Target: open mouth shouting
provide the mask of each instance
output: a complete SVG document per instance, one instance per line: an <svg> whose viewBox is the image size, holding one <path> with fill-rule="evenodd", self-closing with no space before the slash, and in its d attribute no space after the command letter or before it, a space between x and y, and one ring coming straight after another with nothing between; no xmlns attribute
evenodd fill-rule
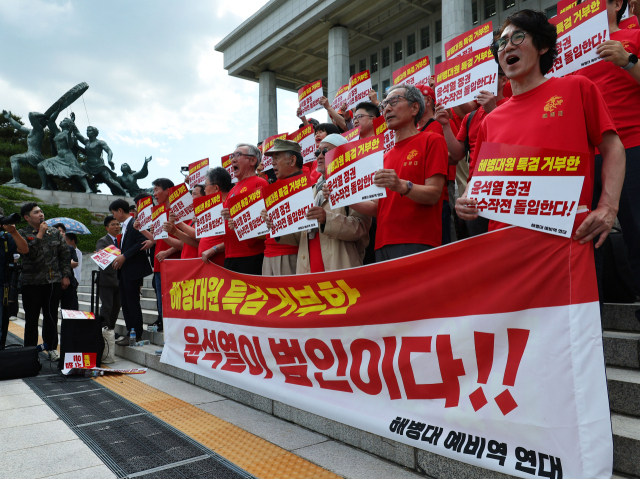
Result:
<svg viewBox="0 0 640 479"><path fill-rule="evenodd" d="M515 54L510 54L506 57L506 61L507 65L513 65L519 61L521 59Z"/></svg>

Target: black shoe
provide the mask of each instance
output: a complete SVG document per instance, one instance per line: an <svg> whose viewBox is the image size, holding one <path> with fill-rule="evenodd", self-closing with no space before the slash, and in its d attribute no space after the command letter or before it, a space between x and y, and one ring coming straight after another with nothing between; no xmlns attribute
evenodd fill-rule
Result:
<svg viewBox="0 0 640 479"><path fill-rule="evenodd" d="M122 346L129 346L129 337L127 336L123 336L120 340L116 341L116 344Z"/></svg>

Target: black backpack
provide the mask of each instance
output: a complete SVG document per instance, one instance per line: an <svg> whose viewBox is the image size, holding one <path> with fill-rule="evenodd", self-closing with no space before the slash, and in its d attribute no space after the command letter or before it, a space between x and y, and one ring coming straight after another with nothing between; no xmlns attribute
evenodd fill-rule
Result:
<svg viewBox="0 0 640 479"><path fill-rule="evenodd" d="M16 345L8 345L5 350L0 350L0 380L4 380L17 379L36 376L40 371L42 366L39 359L39 354L35 346L27 347L23 347Z"/></svg>
<svg viewBox="0 0 640 479"><path fill-rule="evenodd" d="M621 230L614 226L602 246L604 259L602 277L603 302L608 303L635 303L637 294L633 279L633 275L629 265L628 256L628 252Z"/></svg>

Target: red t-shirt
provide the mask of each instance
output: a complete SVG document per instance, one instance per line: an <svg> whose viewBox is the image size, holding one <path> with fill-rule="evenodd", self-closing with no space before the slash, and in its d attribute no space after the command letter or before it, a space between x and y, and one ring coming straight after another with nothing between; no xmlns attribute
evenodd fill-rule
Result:
<svg viewBox="0 0 640 479"><path fill-rule="evenodd" d="M201 258L203 253L214 246L224 243L225 237L227 235L218 235L220 236L207 237L201 238L199 243L198 250L198 257ZM218 253L213 257L211 261L220 266L224 266L225 252L221 252L223 253Z"/></svg>
<svg viewBox="0 0 640 479"><path fill-rule="evenodd" d="M583 160L588 162L579 204L590 208L592 203L595 147L602 142L603 132L616 131L614 122L601 94L593 82L583 76L574 75L561 78L551 78L539 86L523 94L513 96L503 105L486 116L480 127L476 144L475 153L470 162L470 177L472 176L480 147L484 141L509 144L541 147L589 153ZM491 231L505 225L491 221L490 226Z"/></svg>
<svg viewBox="0 0 640 479"><path fill-rule="evenodd" d="M158 240L155 245L154 266L154 272L160 272L160 267L161 263L157 259L156 255L162 251L168 250L172 247L163 240ZM178 251L173 254L164 259L181 259L181 251ZM175 238L174 236L170 235L171 238Z"/></svg>
<svg viewBox="0 0 640 479"><path fill-rule="evenodd" d="M309 252L310 268L310 273L324 272L325 270L322 255L320 241L320 233L316 231L316 236L308 241Z"/></svg>
<svg viewBox="0 0 640 479"><path fill-rule="evenodd" d="M640 96L640 84L626 71L610 62L602 60L576 72L576 75L583 75L593 81L601 93L614 121L619 135L625 149L631 148L640 145L640 123L637 112L636 105ZM621 42L627 52L640 55L640 29L625 29L611 33L611 40Z"/></svg>
<svg viewBox="0 0 640 479"><path fill-rule="evenodd" d="M312 161L314 162L304 164L302 170L302 171L309 176L312 185L316 184L319 179L322 175L321 173L317 171L317 160Z"/></svg>
<svg viewBox="0 0 640 479"><path fill-rule="evenodd" d="M488 114L481 105L475 112L474 116L473 116L469 125L469 131L467 128L468 121L470 113L466 115L456 136L457 140L464 142L466 139L468 130L469 136L470 155L473 156L479 128L483 120ZM509 100L509 98L503 98L497 102L496 108L500 106Z"/></svg>
<svg viewBox="0 0 640 479"><path fill-rule="evenodd" d="M239 241L235 231L230 230L228 226L228 222L225 222L225 257L230 258L254 256L265 252L265 242L264 238L255 238L242 241ZM225 202L225 208L227 208L227 202L236 195L257 188L261 188L268 185L267 181L257 176L252 176L238 182L230 191Z"/></svg>
<svg viewBox="0 0 640 479"><path fill-rule="evenodd" d="M199 257L198 252L198 248L187 244L183 242L183 248L181 254L181 258L184 259L188 259L197 258ZM194 224L195 220L193 220L189 222L189 226L193 226L194 228Z"/></svg>
<svg viewBox="0 0 640 479"><path fill-rule="evenodd" d="M438 121L434 120L421 132L432 132L440 135L444 137L444 134L442 126ZM448 201L449 197L448 192L448 181L451 174L451 167L454 166L454 171L453 175L455 180L455 165L448 165L448 169L447 180L444 185L442 195L442 201ZM450 124L455 125L451 119Z"/></svg>
<svg viewBox="0 0 640 479"><path fill-rule="evenodd" d="M298 254L298 246L281 244L279 243L268 234L265 243L265 249L264 253L265 257L275 257L294 254Z"/></svg>
<svg viewBox="0 0 640 479"><path fill-rule="evenodd" d="M453 109L451 110L452 116L452 120L458 130L460 129L460 127L462 119L457 115Z"/></svg>
<svg viewBox="0 0 640 479"><path fill-rule="evenodd" d="M375 249L391 244L423 244L440 247L442 238L442 195L435 205L422 205L398 193L387 190L387 197L379 199L377 211L377 227ZM427 179L437 174L448 175L448 152L446 142L443 136L430 132L423 132L397 143L384 157L384 169L394 169L401 179L410 181L416 185L424 185Z"/></svg>

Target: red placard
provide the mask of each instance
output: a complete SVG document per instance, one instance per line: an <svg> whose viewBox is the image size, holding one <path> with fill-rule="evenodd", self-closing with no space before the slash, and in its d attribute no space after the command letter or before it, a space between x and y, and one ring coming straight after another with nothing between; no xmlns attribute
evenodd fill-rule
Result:
<svg viewBox="0 0 640 479"><path fill-rule="evenodd" d="M162 229L164 222L168 221L168 217L167 210L165 204L160 205L152 207L152 216L151 214L154 240L168 238L168 233Z"/></svg>
<svg viewBox="0 0 640 479"><path fill-rule="evenodd" d="M332 107L336 110L340 109L343 105L343 104L347 103L348 99L349 84L345 84L339 89L332 103Z"/></svg>
<svg viewBox="0 0 640 479"><path fill-rule="evenodd" d="M141 199L137 202L137 211L138 215L137 218L140 224L140 230L145 230L149 229L152 221L151 217L152 211L151 211L153 204L153 196L148 196Z"/></svg>
<svg viewBox="0 0 640 479"><path fill-rule="evenodd" d="M299 104L302 116L321 109L320 99L323 95L322 84L322 80L318 80L303 87L298 90Z"/></svg>
<svg viewBox="0 0 640 479"><path fill-rule="evenodd" d="M229 209L231 218L235 221L235 231L237 236L240 241L268 234L268 229L261 216L261 210L265 208L264 197L262 189L256 188L237 195L227 200L227 206Z"/></svg>
<svg viewBox="0 0 640 479"><path fill-rule="evenodd" d="M264 140L262 144L263 157L262 162L264 166L263 172L272 169L272 165L273 161L269 153L269 152L273 147L276 139L287 139L289 133L279 133L281 134L274 135Z"/></svg>
<svg viewBox="0 0 640 479"><path fill-rule="evenodd" d="M175 215L176 220L176 224L189 220L194 218L193 199L191 194L185 183L170 188L169 193L169 199L171 212Z"/></svg>
<svg viewBox="0 0 640 479"><path fill-rule="evenodd" d="M360 132L360 128L359 126L346 132L341 134L345 139L350 142L359 139Z"/></svg>
<svg viewBox="0 0 640 479"><path fill-rule="evenodd" d="M351 109L359 103L363 101L368 101L368 95L372 87L370 74L369 70L362 71L364 72L357 73L350 78L347 104L347 108Z"/></svg>
<svg viewBox="0 0 640 479"><path fill-rule="evenodd" d="M448 60L457 56L470 53L474 51L480 50L490 46L492 39L492 21L488 22L460 35L445 43L445 59Z"/></svg>
<svg viewBox="0 0 640 479"><path fill-rule="evenodd" d="M398 84L417 85L428 84L430 73L429 57L426 56L407 65L393 72L392 77L392 84L394 85Z"/></svg>
<svg viewBox="0 0 640 479"><path fill-rule="evenodd" d="M311 182L307 175L299 175L278 181L263 188L263 193L268 214L274 226L270 231L271 237L278 237L287 234L294 233L318 227L317 220L307 220L305 215L308 209L312 207L314 199L311 187Z"/></svg>
<svg viewBox="0 0 640 479"><path fill-rule="evenodd" d="M232 166L232 154L227 154L229 155L224 155L221 159L221 164L223 168L225 168L230 175L232 179L232 183L237 183L237 179L235 177L235 173Z"/></svg>
<svg viewBox="0 0 640 479"><path fill-rule="evenodd" d="M377 118L373 120L373 124L374 132L375 136L384 135L384 152L386 153L394 147L395 143L395 134L394 130L390 130L387 125L385 118L382 115Z"/></svg>
<svg viewBox="0 0 640 479"><path fill-rule="evenodd" d="M205 157L205 159L189 164L189 173L188 177L189 187L192 188L199 184L203 184L205 176L209 168L209 159Z"/></svg>
<svg viewBox="0 0 640 479"><path fill-rule="evenodd" d="M301 152L304 164L315 161L315 155L314 153L316 149L315 138L315 133L313 125L309 124L288 135L287 139L299 143L301 147Z"/></svg>
<svg viewBox="0 0 640 479"><path fill-rule="evenodd" d="M224 220L220 214L223 207L222 196L221 193L194 198L194 213L196 217L196 238L217 236L225 234L225 229Z"/></svg>

